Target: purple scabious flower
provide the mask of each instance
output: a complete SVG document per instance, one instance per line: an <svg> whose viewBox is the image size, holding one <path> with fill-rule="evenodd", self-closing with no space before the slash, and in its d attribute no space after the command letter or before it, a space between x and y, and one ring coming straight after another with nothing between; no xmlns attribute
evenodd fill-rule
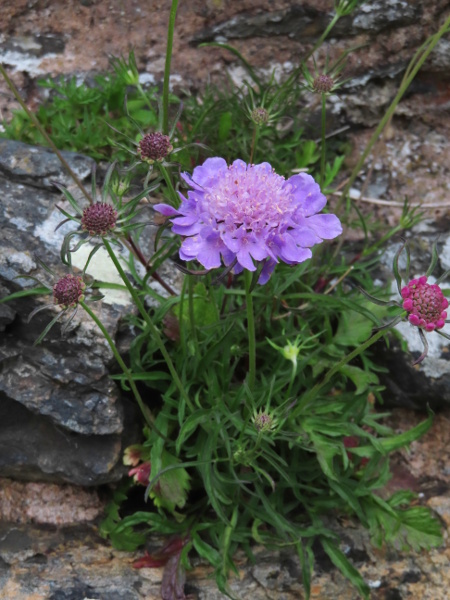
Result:
<svg viewBox="0 0 450 600"><path fill-rule="evenodd" d="M207 269L219 268L223 262L227 267L234 263L234 272L239 273L244 269L256 271L255 263L265 261L259 280L260 285L267 282L276 264L281 261L293 266L312 257L311 247L327 239L333 239L343 231L339 218L332 214L317 214L325 207L326 199L315 180L309 174L301 173L287 179L275 173L270 164L266 162L256 165L248 164L238 159L228 166L224 158L208 158L204 164L195 168L191 177L186 172L181 175L192 189L188 191L187 198L180 193L182 201L178 210L166 204L157 204L154 208L162 214L171 218L173 232L184 237L179 253L181 259L187 261L196 260Z"/></svg>

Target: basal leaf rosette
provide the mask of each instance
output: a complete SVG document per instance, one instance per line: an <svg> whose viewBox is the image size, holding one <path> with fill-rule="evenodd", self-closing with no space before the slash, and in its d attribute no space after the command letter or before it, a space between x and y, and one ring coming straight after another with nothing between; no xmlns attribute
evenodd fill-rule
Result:
<svg viewBox="0 0 450 600"><path fill-rule="evenodd" d="M171 219L173 232L184 238L179 253L181 259L187 261L196 260L207 269L233 265L235 274L245 269L255 271L258 263L265 261L259 279L260 284L265 284L279 261L294 266L312 257L311 248L324 240L336 238L343 231L339 220L334 214L319 214L326 205L326 199L313 177L303 172L286 179L276 173L269 163L248 164L238 159L228 166L224 158L208 158L204 164L195 168L192 175L183 172L182 177L192 189L188 191L187 198L180 193L182 202L178 209L166 204L158 204L153 208Z"/></svg>

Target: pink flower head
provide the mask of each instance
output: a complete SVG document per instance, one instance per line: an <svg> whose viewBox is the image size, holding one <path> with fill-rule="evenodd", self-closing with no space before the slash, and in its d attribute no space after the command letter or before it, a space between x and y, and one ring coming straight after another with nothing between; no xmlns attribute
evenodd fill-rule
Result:
<svg viewBox="0 0 450 600"><path fill-rule="evenodd" d="M151 462L143 462L138 466L132 469L128 472L128 476L133 478L134 482L146 486L149 484L149 480L151 469Z"/></svg>
<svg viewBox="0 0 450 600"><path fill-rule="evenodd" d="M192 177L185 173L181 175L191 188L186 199L181 193L182 202L178 210L164 203L155 205L156 210L171 218L173 224L172 231L184 237L179 253L182 260L190 261L195 259L207 269L219 268L223 262L227 267L235 262L234 272L239 273L244 269L256 271L255 262L266 261L259 279L260 285L267 282L277 262L282 261L290 265L301 263L312 256L311 247L327 239L333 239L342 232L341 222L334 214L319 214L326 204L326 199L315 180L309 174L301 173L286 179L276 173L267 161L258 165L248 164L238 159L228 166L224 158L208 158L204 164L195 168Z"/></svg>
<svg viewBox="0 0 450 600"><path fill-rule="evenodd" d="M444 327L447 314L446 310L449 304L448 300L444 296L439 286L435 284L428 284L426 275L419 278L411 280L408 284L401 289L401 295L403 299L403 307L408 313L408 319L411 324L418 327L423 328L427 331L431 331Z"/></svg>

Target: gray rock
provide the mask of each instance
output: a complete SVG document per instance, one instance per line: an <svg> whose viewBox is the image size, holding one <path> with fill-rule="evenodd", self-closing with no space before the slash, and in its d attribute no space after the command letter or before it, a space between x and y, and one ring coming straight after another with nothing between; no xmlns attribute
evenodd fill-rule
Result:
<svg viewBox="0 0 450 600"><path fill-rule="evenodd" d="M20 182L20 184L54 191L53 180L57 181L64 186L72 185L72 179L62 168L58 158L49 148L36 147L16 141L0 139L0 171L9 181ZM80 154L64 151L62 155L78 178L84 181L90 174L92 169L93 161L87 157Z"/></svg>
<svg viewBox="0 0 450 600"><path fill-rule="evenodd" d="M120 475L121 451L125 414L118 387L109 377L110 369L115 363L110 348L88 316L80 309L74 319L72 327L63 339L58 323L39 347L32 344L59 309L53 308L51 296L30 296L1 305L0 322L3 332L0 338L0 388L2 412L7 409L0 420L0 475L92 485L118 479ZM54 204L64 205L60 193L50 191L51 179L64 183L68 181L55 156L48 150L0 139L1 166L0 181L0 224L2 235L0 242L0 290L3 296L35 286L34 281L16 278L23 274L41 278L50 288L53 283L50 276L39 267L36 256L43 260L60 277L68 271L60 264L59 249L64 234L73 224L54 231L62 217ZM110 335L115 336L122 316L132 310L127 296L124 292L107 297L101 304L93 305ZM85 180L91 170L91 160L76 154L64 154L81 179ZM27 324L27 318L31 310L47 303L50 309L39 313ZM108 280L113 269L111 261L103 265L102 279Z"/></svg>
<svg viewBox="0 0 450 600"><path fill-rule="evenodd" d="M193 39L193 43L227 39L244 39L254 37L265 37L286 35L292 37L308 40L318 38L333 18L334 12L326 13L309 6L304 6L299 3L283 10L262 12L256 15L241 14L207 29L198 32ZM341 18L333 30L332 37L337 38L347 38L364 32L378 33L388 28L403 27L415 22L421 17L423 9L421 4L414 4L405 0L380 0L373 2L366 2L350 16Z"/></svg>

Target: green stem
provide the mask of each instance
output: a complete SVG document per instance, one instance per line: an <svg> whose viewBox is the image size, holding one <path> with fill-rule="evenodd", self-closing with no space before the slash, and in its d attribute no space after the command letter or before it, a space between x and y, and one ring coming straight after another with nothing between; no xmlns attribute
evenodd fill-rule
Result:
<svg viewBox="0 0 450 600"><path fill-rule="evenodd" d="M180 394L192 411L194 408L184 388L180 378L175 368L157 328L152 321L141 300L137 291L133 286L126 275L118 259L114 253L107 239L103 238L104 245L120 276L127 288L136 306L149 329L150 332L164 358L170 373Z"/></svg>
<svg viewBox="0 0 450 600"><path fill-rule="evenodd" d="M250 290L252 279L252 273L247 270L244 271L245 283L245 291L247 315L247 325L249 349L249 360L248 383L250 390L253 390L255 382L256 370L256 348L255 325L253 303L253 299Z"/></svg>
<svg viewBox="0 0 450 600"><path fill-rule="evenodd" d="M312 49L303 60L304 63L313 55L316 50L320 47L331 31L336 24L340 17L340 15L336 14L325 30L317 41Z"/></svg>
<svg viewBox="0 0 450 600"><path fill-rule="evenodd" d="M173 39L178 0L172 0L171 8L170 12L168 30L164 76L163 91L163 133L167 135L169 132L169 85L173 44Z"/></svg>
<svg viewBox="0 0 450 600"><path fill-rule="evenodd" d="M341 368L363 352L372 345L379 340L382 336L386 334L386 330L384 329L377 332L365 342L359 346L354 350L342 359L333 367L329 370L322 381L318 383L311 389L304 394L295 408L295 414L297 415L316 397L319 392Z"/></svg>
<svg viewBox="0 0 450 600"><path fill-rule="evenodd" d="M358 162L355 166L343 191L341 198L338 203L336 210L337 213L342 203L346 198L351 187L359 174L361 169L374 145L383 131L386 125L390 120L403 96L423 64L440 39L446 32L450 26L450 15L437 33L430 37L422 47L423 53L416 53L409 65L407 69L408 75L402 84L394 99L371 137L365 149Z"/></svg>
<svg viewBox="0 0 450 600"><path fill-rule="evenodd" d="M253 164L256 151L256 148L259 136L259 126L255 125L252 138L252 142L250 155L249 162L251 164Z"/></svg>
<svg viewBox="0 0 450 600"><path fill-rule="evenodd" d="M197 336L195 315L194 308L194 275L188 275L188 300L189 322L190 330L195 347L196 352L196 356L198 356L198 341Z"/></svg>
<svg viewBox="0 0 450 600"><path fill-rule="evenodd" d="M289 398L291 394L292 388L296 378L297 368L297 364L298 363L294 362L293 363L289 385L287 390L286 395Z"/></svg>
<svg viewBox="0 0 450 600"><path fill-rule="evenodd" d="M139 82L136 85L137 90L138 90L150 111L153 111L153 107L147 95Z"/></svg>
<svg viewBox="0 0 450 600"><path fill-rule="evenodd" d="M174 207L178 208L180 204L180 199L174 187L169 171L159 162L158 167L169 189L172 199Z"/></svg>
<svg viewBox="0 0 450 600"><path fill-rule="evenodd" d="M320 180L320 187L323 193L323 187L325 179L325 170L326 148L326 94L322 92L322 99L321 132L321 139L322 137L321 146L321 157Z"/></svg>
<svg viewBox="0 0 450 600"><path fill-rule="evenodd" d="M0 64L0 72L11 91L22 108L41 134L57 157L62 165L66 170L74 182L79 188L88 201L92 204L92 199L87 191L77 176L68 164L50 137L40 123L37 118L30 110L22 99L15 85L8 75L2 64Z"/></svg>
<svg viewBox="0 0 450 600"><path fill-rule="evenodd" d="M101 321L97 316L83 300L79 303L89 316L95 323L102 333L110 347L116 360L126 377L129 385L138 404L142 414L148 426L164 439L167 438L154 426L154 418L149 408L144 403L134 381L132 374L126 365L117 349L117 348L108 332Z"/></svg>

